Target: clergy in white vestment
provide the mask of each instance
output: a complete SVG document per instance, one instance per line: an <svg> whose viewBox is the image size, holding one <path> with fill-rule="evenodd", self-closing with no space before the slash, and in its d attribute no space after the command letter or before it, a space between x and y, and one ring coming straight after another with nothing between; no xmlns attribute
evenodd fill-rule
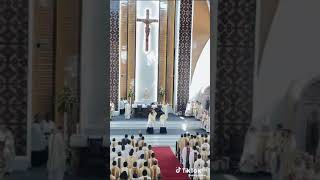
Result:
<svg viewBox="0 0 320 180"><path fill-rule="evenodd" d="M202 158L200 154L199 153L197 159L194 163L194 169L198 169L196 170L200 169L199 170L203 168L205 163L205 162Z"/></svg>
<svg viewBox="0 0 320 180"><path fill-rule="evenodd" d="M155 110L151 110L153 111L149 113L148 118L147 127L155 127L156 118L157 112L156 114Z"/></svg>
<svg viewBox="0 0 320 180"><path fill-rule="evenodd" d="M192 109L193 113L192 113L194 117L197 117L198 109L199 111L199 106L198 102L193 102Z"/></svg>
<svg viewBox="0 0 320 180"><path fill-rule="evenodd" d="M131 117L131 106L128 102L126 105L125 103L125 119L130 119Z"/></svg>
<svg viewBox="0 0 320 180"><path fill-rule="evenodd" d="M115 111L115 106L113 102L110 102L110 118L111 120L113 116Z"/></svg>
<svg viewBox="0 0 320 180"><path fill-rule="evenodd" d="M4 155L6 163L6 169L5 167L6 173L11 173L12 171L13 162L15 158L16 155L15 150L15 142L14 137L10 129L4 125L3 124L0 128L0 132L1 130L3 134L5 139L5 148Z"/></svg>
<svg viewBox="0 0 320 180"><path fill-rule="evenodd" d="M120 169L121 173L126 172L127 176L130 177L131 177L130 171L128 167L128 163L126 161L123 163L123 167Z"/></svg>
<svg viewBox="0 0 320 180"><path fill-rule="evenodd" d="M187 117L188 117L192 116L193 112L192 106L191 102L188 102L186 106L185 115Z"/></svg>
<svg viewBox="0 0 320 180"><path fill-rule="evenodd" d="M271 138L271 132L270 123L269 119L264 119L266 120L263 120L261 127L258 133L258 137L259 139L257 148L258 153L257 154L257 162L260 170L264 172L269 172L269 163L267 158L266 160L266 157L268 146L269 139Z"/></svg>
<svg viewBox="0 0 320 180"><path fill-rule="evenodd" d="M117 163L118 162L114 161L113 160L112 165L110 169L110 172L113 177L117 180L118 180L118 179L120 175L120 169L117 165Z"/></svg>
<svg viewBox="0 0 320 180"><path fill-rule="evenodd" d="M193 146L193 147L190 153L189 158L190 164L190 168L194 168L194 163L197 156L198 158L199 153L196 147L197 146Z"/></svg>
<svg viewBox="0 0 320 180"><path fill-rule="evenodd" d="M292 171L291 170L290 176L292 180L303 180L304 173L306 169L305 164L303 159L300 154L300 156L295 157L295 160Z"/></svg>
<svg viewBox="0 0 320 180"><path fill-rule="evenodd" d="M31 162L32 166L39 166L43 164L44 162L45 144L45 137L38 119L36 115L34 123L32 124L31 131Z"/></svg>
<svg viewBox="0 0 320 180"><path fill-rule="evenodd" d="M168 103L163 105L162 106L162 110L166 117L167 116L168 118L169 108L169 104Z"/></svg>
<svg viewBox="0 0 320 180"><path fill-rule="evenodd" d="M207 139L205 139L203 144L201 145L201 149L205 149L205 150L210 152L210 144L209 144Z"/></svg>
<svg viewBox="0 0 320 180"><path fill-rule="evenodd" d="M118 157L115 158L115 160L117 164L117 166L121 169L123 166L123 162L125 162L125 158L123 157L121 152L118 152Z"/></svg>
<svg viewBox="0 0 320 180"><path fill-rule="evenodd" d="M289 176L291 168L292 169L296 155L297 155L296 146L296 140L294 135L292 131L290 130L286 130L284 138L284 141L282 151L280 155L281 162L280 171L280 178L287 179Z"/></svg>
<svg viewBox="0 0 320 180"><path fill-rule="evenodd" d="M202 104L200 103L198 103L198 107L197 114L195 117L197 118L195 119L201 120L203 113L203 109L204 111Z"/></svg>
<svg viewBox="0 0 320 180"><path fill-rule="evenodd" d="M64 175L66 168L66 153L65 142L63 138L63 134L62 129L61 127L57 127L50 136L49 139L49 156L47 164L48 174L48 179L51 180L62 180L64 179Z"/></svg>
<svg viewBox="0 0 320 180"><path fill-rule="evenodd" d="M246 135L245 139L243 153L240 162L239 167L240 165L240 170L241 172L250 173L255 173L257 170L257 151L258 139L255 127L250 127Z"/></svg>
<svg viewBox="0 0 320 180"><path fill-rule="evenodd" d="M141 180L151 180L151 178L152 177L148 176L148 174L147 170L144 170L141 172L142 176L138 179Z"/></svg>
<svg viewBox="0 0 320 180"><path fill-rule="evenodd" d="M167 117L165 114L162 114L160 117L161 128L162 127L166 127Z"/></svg>
<svg viewBox="0 0 320 180"><path fill-rule="evenodd" d="M210 169L209 165L205 162L204 167L200 170L200 174L199 179L202 180L210 180Z"/></svg>
<svg viewBox="0 0 320 180"><path fill-rule="evenodd" d="M112 148L110 155L110 162L113 162L118 155L117 156L116 149L114 148Z"/></svg>
<svg viewBox="0 0 320 180"><path fill-rule="evenodd" d="M41 121L41 127L46 139L46 145L48 145L48 140L51 133L55 128L55 123L47 118Z"/></svg>
<svg viewBox="0 0 320 180"><path fill-rule="evenodd" d="M124 114L125 110L125 104L123 98L121 98L119 102L119 106L120 114Z"/></svg>
<svg viewBox="0 0 320 180"><path fill-rule="evenodd" d="M154 180L159 180L160 178L161 171L159 165L158 167L158 162L156 161L154 161L153 164L150 169L151 169L151 179Z"/></svg>
<svg viewBox="0 0 320 180"><path fill-rule="evenodd" d="M148 163L146 160L143 165L140 169L140 172L143 172L145 169L147 172L148 176L151 176L151 171L149 167L148 168ZM142 175L141 173L140 175Z"/></svg>
<svg viewBox="0 0 320 180"><path fill-rule="evenodd" d="M189 145L189 142L187 142L185 147L183 148L182 153L182 163L184 168L190 168L190 157L191 149Z"/></svg>
<svg viewBox="0 0 320 180"><path fill-rule="evenodd" d="M270 137L267 143L266 154L264 155L266 155L265 159L267 159L267 166L269 166L269 171L275 179L278 178L279 169L280 161L280 153L282 145L283 138L282 135L282 125L277 125L276 129L272 132Z"/></svg>
<svg viewBox="0 0 320 180"><path fill-rule="evenodd" d="M0 129L0 179L2 180L4 178L6 171L6 165L5 154L4 156L5 152L5 136L3 132L2 133Z"/></svg>

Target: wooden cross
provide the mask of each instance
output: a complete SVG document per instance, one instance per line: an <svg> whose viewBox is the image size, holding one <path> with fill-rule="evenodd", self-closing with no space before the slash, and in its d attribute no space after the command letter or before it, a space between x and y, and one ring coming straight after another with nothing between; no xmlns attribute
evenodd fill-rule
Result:
<svg viewBox="0 0 320 180"><path fill-rule="evenodd" d="M150 19L149 14L149 9L146 9L146 17L145 19L141 19L137 18L137 21L140 22L141 22L145 23L145 51L148 52L149 48L149 40L150 28L150 24L155 22L159 22L158 21L157 19Z"/></svg>

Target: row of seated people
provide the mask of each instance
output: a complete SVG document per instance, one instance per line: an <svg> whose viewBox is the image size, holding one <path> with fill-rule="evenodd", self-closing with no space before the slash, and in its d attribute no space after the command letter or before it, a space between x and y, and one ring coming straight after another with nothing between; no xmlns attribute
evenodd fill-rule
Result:
<svg viewBox="0 0 320 180"><path fill-rule="evenodd" d="M129 139L127 134L121 141L116 141L115 137L112 140L110 148L111 148L110 159L111 168L110 169L110 179L113 180L125 179L136 180L140 179L145 180L157 180L161 178L161 173L156 156L152 149L152 145L147 145L144 140L144 136L141 134L139 134L139 138L135 139L136 138L132 135L130 139Z"/></svg>
<svg viewBox="0 0 320 180"><path fill-rule="evenodd" d="M291 168L290 168L288 180L319 180L320 178L320 159L319 157L315 157L307 153L298 153L295 158L294 162Z"/></svg>
<svg viewBox="0 0 320 180"><path fill-rule="evenodd" d="M209 180L210 178L210 146L209 141L210 143L210 137L206 134L202 134L196 133L196 135L190 135L189 133L181 134L181 138L177 141L177 156L180 161L183 165L183 167L188 169L192 169L194 173L189 174L190 177L194 180Z"/></svg>
<svg viewBox="0 0 320 180"><path fill-rule="evenodd" d="M201 120L201 124L202 128L206 130L208 132L210 132L210 115L209 110L208 110L205 108L203 106L200 102L196 101L197 102L188 102L185 113L185 116L190 117L192 116L196 118L197 120Z"/></svg>

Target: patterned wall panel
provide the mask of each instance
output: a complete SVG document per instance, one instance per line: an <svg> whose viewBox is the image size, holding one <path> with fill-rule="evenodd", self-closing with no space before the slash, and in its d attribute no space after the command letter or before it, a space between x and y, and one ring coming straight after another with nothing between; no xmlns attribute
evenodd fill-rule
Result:
<svg viewBox="0 0 320 180"><path fill-rule="evenodd" d="M27 141L26 137L27 131L27 80L28 58L28 1L24 0L0 0L0 125L7 125L12 131L15 137L16 153L17 155L22 156L26 155L27 151Z"/></svg>
<svg viewBox="0 0 320 180"><path fill-rule="evenodd" d="M110 59L110 101L114 103L116 109L118 106L119 84L119 5L120 1L116 0L112 0L114 1L111 1L110 12Z"/></svg>
<svg viewBox="0 0 320 180"><path fill-rule="evenodd" d="M180 16L179 39L179 45L178 68L178 76L177 99L177 111L179 112L183 112L184 114L189 97L189 92L190 70L190 63L191 41L192 19L192 0L181 0L180 3Z"/></svg>
<svg viewBox="0 0 320 180"><path fill-rule="evenodd" d="M243 144L246 131L251 122L252 110L253 87L254 57L255 27L256 5L256 0L219 0L218 9L218 41L216 87L215 118L215 151L214 149L215 157L220 158L224 156L231 158L231 166L236 168L242 152Z"/></svg>

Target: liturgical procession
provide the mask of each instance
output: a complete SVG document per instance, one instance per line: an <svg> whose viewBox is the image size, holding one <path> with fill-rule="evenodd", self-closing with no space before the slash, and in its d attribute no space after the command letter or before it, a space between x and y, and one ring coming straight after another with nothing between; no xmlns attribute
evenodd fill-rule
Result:
<svg viewBox="0 0 320 180"><path fill-rule="evenodd" d="M0 180L211 180L320 180L320 63L319 44L320 40L318 23L320 0L98 0L0 0Z"/></svg>

